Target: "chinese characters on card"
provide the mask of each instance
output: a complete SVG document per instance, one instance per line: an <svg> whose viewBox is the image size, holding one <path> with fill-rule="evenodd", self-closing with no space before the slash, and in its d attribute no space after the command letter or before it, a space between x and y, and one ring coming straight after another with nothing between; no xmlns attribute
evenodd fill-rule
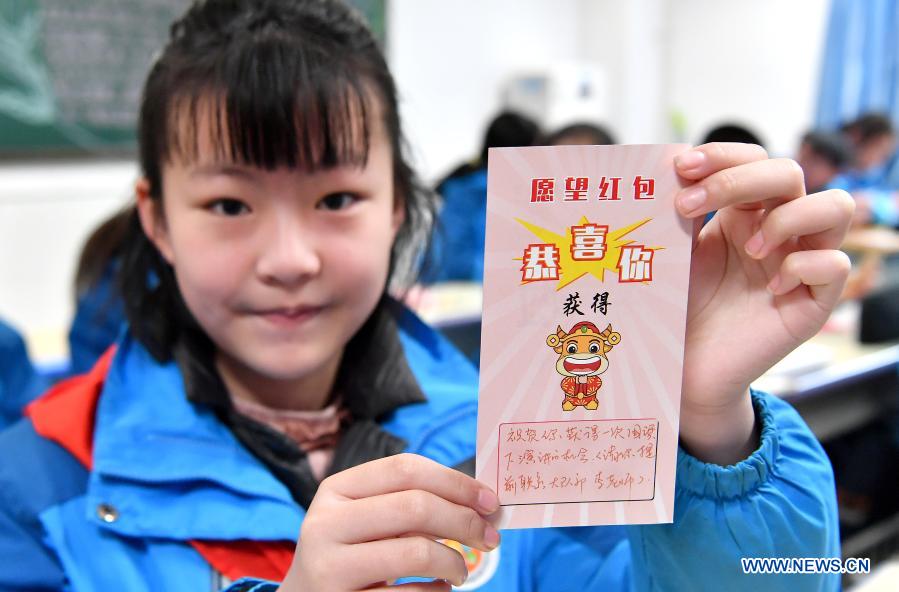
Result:
<svg viewBox="0 0 899 592"><path fill-rule="evenodd" d="M490 151L476 475L498 493L502 504L498 526L506 528L671 522L672 518L677 439L691 245L690 223L677 215L672 200L680 185L673 166L673 156L687 147L680 145L646 146L573 146L494 149Z"/></svg>

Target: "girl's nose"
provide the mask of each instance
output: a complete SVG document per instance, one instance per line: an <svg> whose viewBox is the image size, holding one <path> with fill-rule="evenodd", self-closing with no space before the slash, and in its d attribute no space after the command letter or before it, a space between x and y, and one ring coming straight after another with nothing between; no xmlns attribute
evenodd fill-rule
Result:
<svg viewBox="0 0 899 592"><path fill-rule="evenodd" d="M298 285L317 275L321 271L322 263L314 233L304 229L300 221L281 214L268 225L260 239L262 243L261 254L257 261L257 273L264 283L290 288Z"/></svg>

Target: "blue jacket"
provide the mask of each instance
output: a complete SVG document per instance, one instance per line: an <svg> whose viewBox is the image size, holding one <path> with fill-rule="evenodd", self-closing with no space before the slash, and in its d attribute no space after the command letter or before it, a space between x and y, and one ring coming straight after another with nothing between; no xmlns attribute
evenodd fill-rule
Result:
<svg viewBox="0 0 899 592"><path fill-rule="evenodd" d="M76 375L89 371L100 356L115 342L126 323L123 305L116 284L116 275L118 267L118 259L106 266L101 277L87 290L78 296L74 317L68 333L70 360L69 375Z"/></svg>
<svg viewBox="0 0 899 592"><path fill-rule="evenodd" d="M896 196L897 189L890 186L887 180L889 170L886 165L867 171L859 171L851 170L843 173L834 178L827 186L828 189L841 189L851 193L864 192L870 201L872 223L882 225L899 226L899 208Z"/></svg>
<svg viewBox="0 0 899 592"><path fill-rule="evenodd" d="M21 417L21 410L27 403L40 394L47 385L45 380L35 370L29 357L24 341L19 333L9 325L0 320L0 429L12 424Z"/></svg>
<svg viewBox="0 0 899 592"><path fill-rule="evenodd" d="M424 266L421 281L428 284L451 281L483 282L483 268L486 220L487 178L487 169L483 168L462 176L449 179L438 188L443 198L443 205L439 214L429 249L428 264Z"/></svg>
<svg viewBox="0 0 899 592"><path fill-rule="evenodd" d="M304 513L283 484L246 450L208 408L188 402L177 364L158 364L140 345L125 336L118 346L97 404L93 432L93 465L90 471L60 446L37 435L33 421L26 417L0 436L0 590L135 591L199 592L227 585L186 541L196 539L296 540ZM750 576L742 574L739 558L759 556L839 557L837 518L831 467L819 444L793 409L773 397L754 393L755 408L762 425L761 447L746 460L729 468L705 464L679 451L674 524L620 527L555 528L505 531L499 549L487 555L464 588L488 591L633 590L836 590L840 576ZM409 450L453 467L474 456L477 373L437 334L406 311L399 320L401 342L411 370L427 396L427 402L405 405L383 418L382 427L407 441Z"/></svg>

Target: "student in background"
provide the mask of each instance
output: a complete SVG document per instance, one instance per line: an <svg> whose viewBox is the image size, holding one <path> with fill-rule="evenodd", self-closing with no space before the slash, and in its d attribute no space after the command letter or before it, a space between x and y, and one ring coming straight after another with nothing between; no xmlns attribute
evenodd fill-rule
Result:
<svg viewBox="0 0 899 592"><path fill-rule="evenodd" d="M0 429L10 425L21 417L21 411L25 405L40 394L47 386L46 381L36 371L29 357L24 340L18 332L11 326L0 320Z"/></svg>
<svg viewBox="0 0 899 592"><path fill-rule="evenodd" d="M117 258L127 227L129 210L114 216L104 222L91 234L81 253L76 271L75 288L76 300L75 315L69 330L70 363L58 372L40 374L29 359L24 342L16 330L0 320L0 427L11 425L21 418L24 408L54 383L88 371L100 357L116 340L125 323L121 298L116 281Z"/></svg>
<svg viewBox="0 0 899 592"><path fill-rule="evenodd" d="M526 146L533 144L539 135L539 127L533 120L519 113L511 111L503 111L494 117L490 122L485 132L480 151L474 159L460 164L437 183L436 188L441 195L447 182L486 169L487 165L488 149L494 147L503 147Z"/></svg>
<svg viewBox="0 0 899 592"><path fill-rule="evenodd" d="M847 176L860 188L885 186L886 165L896 152L896 133L892 122L888 115L880 113L867 113L842 126L842 132L854 146L855 157L853 165Z"/></svg>
<svg viewBox="0 0 899 592"><path fill-rule="evenodd" d="M135 187L137 208L119 261L128 330L88 374L65 383L30 406L28 416L0 436L0 590L207 590L244 575L284 580L283 592L387 590L387 583L409 575L437 579L399 589L443 592L467 579L463 555L437 540L449 539L491 554L497 568L479 583L481 591L628 590L691 590L699 581L724 590L835 590L840 574L743 575L740 557L839 557L832 470L815 437L788 403L748 388L759 375L819 329L835 304L848 271L846 256L836 250L848 226L853 202L839 190L806 197L798 169L770 159L757 146L730 143L701 146L676 156L675 168L687 184L671 204L697 231L687 316L674 524L511 530L500 536L485 518L499 508L496 493L456 468L471 470L475 447L478 373L448 343L389 295L387 288L415 256L435 206L403 155L396 91L379 46L361 19L341 3L323 0L208 0L194 4L175 25L145 84L139 126L141 177ZM701 230L697 221L714 208L719 214ZM277 585L243 581L234 590Z"/></svg>
<svg viewBox="0 0 899 592"><path fill-rule="evenodd" d="M830 188L833 182L853 161L852 147L842 134L816 131L810 131L802 137L796 160L804 172L807 193L814 193Z"/></svg>
<svg viewBox="0 0 899 592"><path fill-rule="evenodd" d="M709 130L699 143L704 144L714 142L731 142L753 144L764 147L764 145L758 135L746 127L742 125L734 123L723 123Z"/></svg>
<svg viewBox="0 0 899 592"><path fill-rule="evenodd" d="M577 122L565 126L548 135L544 142L547 145L553 146L564 145L611 145L616 143L610 132L603 127L589 122Z"/></svg>
<svg viewBox="0 0 899 592"><path fill-rule="evenodd" d="M867 113L843 126L842 131L854 148L854 162L850 168L833 181L833 186L851 192L857 203L856 218L859 223L899 226L899 190L890 186L887 180L888 167L896 151L896 133L892 122L888 116L880 113Z"/></svg>
<svg viewBox="0 0 899 592"><path fill-rule="evenodd" d="M437 185L437 191L442 198L442 203L420 279L425 284L453 281L482 282L486 215L487 175L487 157L489 148L533 145L539 135L539 127L530 119L515 112L502 112L493 119L487 128L479 156L473 162L460 165Z"/></svg>
<svg viewBox="0 0 899 592"><path fill-rule="evenodd" d="M107 349L116 341L125 324L125 316L116 278L121 252L130 227L129 221L134 212L129 208L110 217L94 230L83 247L76 270L75 285L76 304L74 317L69 331L70 359L70 374L75 375L87 372Z"/></svg>

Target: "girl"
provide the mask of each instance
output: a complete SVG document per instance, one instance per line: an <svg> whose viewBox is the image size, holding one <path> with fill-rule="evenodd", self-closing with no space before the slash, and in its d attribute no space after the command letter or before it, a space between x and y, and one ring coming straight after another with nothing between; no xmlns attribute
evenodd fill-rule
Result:
<svg viewBox="0 0 899 592"><path fill-rule="evenodd" d="M29 417L0 436L0 588L7 590L210 590L243 576L282 580L284 591L371 590L411 575L435 580L405 584L407 590L445 590L469 576L463 556L438 538L467 545L472 571L466 590L836 589L839 575L743 576L741 556L839 556L832 474L827 458L796 412L777 399L749 390L749 382L820 327L836 301L849 268L838 251L853 205L842 191L805 197L801 174L793 161L769 160L758 146L712 143L680 155L676 167L692 184L676 197L678 211L698 221L712 209L719 212L697 238L688 320L675 521L672 525L521 530L498 534L486 519L499 506L494 492L452 467L469 468L474 453L477 374L455 351L386 293L415 255L433 208L402 155L395 88L382 56L364 24L342 4L326 0L209 0L197 3L179 20L146 82L139 125L142 178L136 185L137 212L121 264L128 331L89 374L59 386L29 408ZM244 579L233 590L275 586Z"/></svg>

